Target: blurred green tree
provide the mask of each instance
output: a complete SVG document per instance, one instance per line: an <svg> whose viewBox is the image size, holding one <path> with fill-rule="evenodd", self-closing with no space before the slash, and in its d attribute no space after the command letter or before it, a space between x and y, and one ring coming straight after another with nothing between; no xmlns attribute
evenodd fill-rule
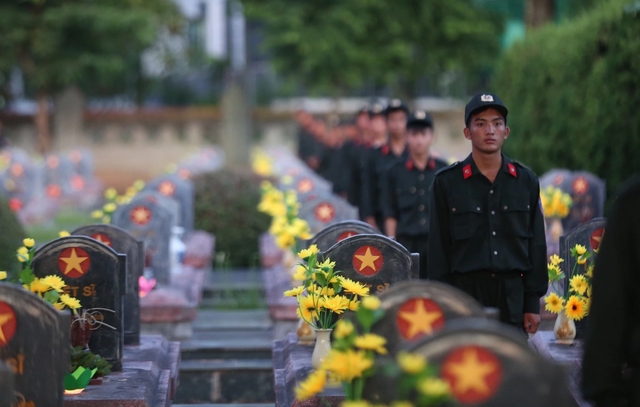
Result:
<svg viewBox="0 0 640 407"><path fill-rule="evenodd" d="M49 129L48 97L69 85L77 85L83 88L104 89L118 84L132 63L138 63L141 52L154 43L161 28L174 29L179 25L179 13L171 0L3 0L0 4L0 71L17 65L21 68L27 85L36 95L38 110L35 121L38 133L39 149L44 153L50 148L51 140Z"/></svg>
<svg viewBox="0 0 640 407"><path fill-rule="evenodd" d="M400 95L406 97L414 96L415 83L426 76L457 72L468 75L492 66L498 55L504 15L479 7L474 0L351 0L243 0L247 16L262 23L265 36L265 44L272 57L276 69L287 78L300 82L314 90L338 92L355 88L368 81L380 85L389 85Z"/></svg>

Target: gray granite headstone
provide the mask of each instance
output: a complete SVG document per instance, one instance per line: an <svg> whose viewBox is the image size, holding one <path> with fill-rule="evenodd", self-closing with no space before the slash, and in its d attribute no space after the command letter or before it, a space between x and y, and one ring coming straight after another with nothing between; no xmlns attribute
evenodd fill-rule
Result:
<svg viewBox="0 0 640 407"><path fill-rule="evenodd" d="M309 240L303 242L306 248L314 244L317 246L320 251L325 251L335 244L349 237L361 234L380 234L380 232L365 222L357 220L349 220L336 223L325 228L315 235Z"/></svg>
<svg viewBox="0 0 640 407"><path fill-rule="evenodd" d="M11 395L13 406L64 407L64 376L70 368L70 350L69 329L71 317L68 311L60 312L40 298L17 285L0 282L0 361L4 362L14 374L14 391ZM0 400L6 395L0 394Z"/></svg>
<svg viewBox="0 0 640 407"><path fill-rule="evenodd" d="M94 162L93 155L88 150L84 149L74 149L69 152L68 156L72 163L74 168L75 173L81 176L84 180L88 181L94 178Z"/></svg>
<svg viewBox="0 0 640 407"><path fill-rule="evenodd" d="M50 275L57 275L65 281L67 293L81 301L82 310L96 312L95 318L110 326L93 325L89 345L91 351L102 356L113 365L113 371L122 370L123 324L123 312L122 307L123 297L126 291L126 255L117 253L111 248L91 238L77 235L60 238L52 241L37 250L33 260L33 270L36 277L40 278Z"/></svg>
<svg viewBox="0 0 640 407"><path fill-rule="evenodd" d="M72 232L72 235L81 235L88 236L101 242L114 249L115 251L126 255L126 271L127 289L125 293L123 301L124 335L124 344L138 344L140 340L140 317L139 294L139 278L142 276L144 267L144 242L136 239L128 232L114 225L102 224L84 226Z"/></svg>
<svg viewBox="0 0 640 407"><path fill-rule="evenodd" d="M418 259L410 253L401 245L393 240L381 235L371 235L361 234L344 239L327 250L318 254L318 259L322 261L328 258L336 263L335 270L341 271L343 276L352 280L365 284L370 287L370 294L386 291L393 284L403 281L418 278Z"/></svg>
<svg viewBox="0 0 640 407"><path fill-rule="evenodd" d="M153 180L146 185L144 191L155 191L175 200L180 204L181 226L185 229L185 233L193 230L194 220L194 184L190 181L182 178L177 174L167 174L159 177Z"/></svg>
<svg viewBox="0 0 640 407"><path fill-rule="evenodd" d="M340 222L348 220L357 220L358 216L357 208L352 206L345 200L335 195L325 192L314 193L305 201L301 202L299 213L300 218L306 220L309 224L312 234L318 233L328 226Z"/></svg>
<svg viewBox="0 0 640 407"><path fill-rule="evenodd" d="M4 364L0 364L0 407L12 407L14 399L14 395L15 379L13 372L8 366Z"/></svg>
<svg viewBox="0 0 640 407"><path fill-rule="evenodd" d="M150 266L158 283L165 284L170 284L170 268L169 245L173 226L177 225L178 211L178 204L173 200L158 193L148 191L137 195L128 204L119 206L112 215L111 223L127 231L135 238L144 242L145 248L145 259L150 258Z"/></svg>
<svg viewBox="0 0 640 407"><path fill-rule="evenodd" d="M47 197L55 199L72 194L74 190L72 186L72 181L74 174L74 167L72 162L66 155L51 154L46 157L45 185Z"/></svg>

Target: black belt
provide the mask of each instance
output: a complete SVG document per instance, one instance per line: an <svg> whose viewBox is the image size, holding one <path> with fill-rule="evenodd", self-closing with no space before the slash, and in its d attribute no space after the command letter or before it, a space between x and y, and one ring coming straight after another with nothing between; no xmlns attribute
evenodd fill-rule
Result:
<svg viewBox="0 0 640 407"><path fill-rule="evenodd" d="M513 271L502 272L500 271L492 271L482 270L484 271L479 271L460 273L452 273L451 276L454 280L460 278L467 278L471 279L475 278L484 279L493 279L497 278L502 279L519 278L523 277L524 273L523 272Z"/></svg>

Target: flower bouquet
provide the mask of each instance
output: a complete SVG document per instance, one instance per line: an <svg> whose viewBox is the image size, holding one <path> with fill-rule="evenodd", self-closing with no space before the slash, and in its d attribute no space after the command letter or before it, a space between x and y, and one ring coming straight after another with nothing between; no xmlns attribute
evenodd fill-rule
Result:
<svg viewBox="0 0 640 407"><path fill-rule="evenodd" d="M573 204L572 197L567 193L565 193L560 189L550 185L542 190L540 196L543 213L545 218L550 220L549 232L550 234L549 239L553 244L557 244L559 241L559 237L563 234L562 219L568 216L570 209Z"/></svg>

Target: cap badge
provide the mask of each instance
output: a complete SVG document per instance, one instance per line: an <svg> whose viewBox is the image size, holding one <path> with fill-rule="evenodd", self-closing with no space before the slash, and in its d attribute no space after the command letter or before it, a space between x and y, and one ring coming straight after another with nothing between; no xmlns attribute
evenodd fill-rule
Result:
<svg viewBox="0 0 640 407"><path fill-rule="evenodd" d="M494 99L492 95L483 94L480 98L482 102L494 102Z"/></svg>
<svg viewBox="0 0 640 407"><path fill-rule="evenodd" d="M415 118L421 120L426 118L426 113L423 111L416 111L415 114Z"/></svg>
<svg viewBox="0 0 640 407"><path fill-rule="evenodd" d="M399 107L401 105L401 101L398 99L393 99L390 104L393 107Z"/></svg>

